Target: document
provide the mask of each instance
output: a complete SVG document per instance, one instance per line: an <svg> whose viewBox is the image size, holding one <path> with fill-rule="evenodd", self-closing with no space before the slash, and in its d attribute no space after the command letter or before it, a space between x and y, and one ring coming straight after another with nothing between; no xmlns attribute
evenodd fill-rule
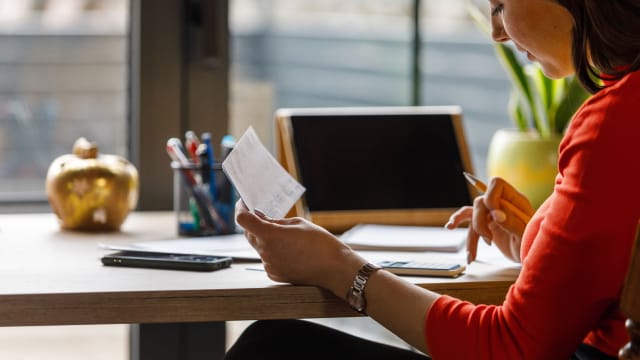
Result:
<svg viewBox="0 0 640 360"><path fill-rule="evenodd" d="M150 252L159 252L181 254L215 255L218 256L229 256L238 261L261 261L258 253L251 246L242 234L231 234L229 235L218 235L206 237L182 238L137 242L125 246L121 246L106 244L100 244L99 247L106 250L112 250L119 251L126 250Z"/></svg>
<svg viewBox="0 0 640 360"><path fill-rule="evenodd" d="M245 204L251 211L258 209L271 218L279 219L284 217L304 192L305 188L288 173L269 152L260 141L253 128L249 127L222 164L222 169L233 184Z"/></svg>
<svg viewBox="0 0 640 360"><path fill-rule="evenodd" d="M464 245L466 240L467 229L457 229L451 230L441 227L419 226L382 225L370 224L360 224L350 229L341 236L341 240L355 250L412 251L455 252L460 250Z"/></svg>

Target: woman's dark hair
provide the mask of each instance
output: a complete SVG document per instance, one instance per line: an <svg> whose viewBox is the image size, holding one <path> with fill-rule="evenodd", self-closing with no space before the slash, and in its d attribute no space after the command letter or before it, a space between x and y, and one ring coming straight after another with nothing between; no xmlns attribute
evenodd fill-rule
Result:
<svg viewBox="0 0 640 360"><path fill-rule="evenodd" d="M573 37L573 61L577 77L585 88L593 94L603 88L598 79L616 80L640 68L640 0L556 0L572 14L575 22Z"/></svg>

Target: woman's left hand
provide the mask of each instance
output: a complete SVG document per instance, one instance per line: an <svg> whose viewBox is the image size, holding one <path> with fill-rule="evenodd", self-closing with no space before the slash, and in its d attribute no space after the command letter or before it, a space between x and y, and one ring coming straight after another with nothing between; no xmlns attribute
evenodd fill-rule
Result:
<svg viewBox="0 0 640 360"><path fill-rule="evenodd" d="M329 289L339 296L343 297L347 290L351 281L361 265L367 262L356 254L347 246L328 231L304 219L298 217L281 219L272 219L258 211L254 213L249 211L241 200L236 205L236 220L245 230L245 236L258 253L263 261L265 270L270 278L275 281L319 286Z"/></svg>
<svg viewBox="0 0 640 360"><path fill-rule="evenodd" d="M467 238L467 259L469 263L476 259L479 238L482 237L487 244L495 244L502 253L509 259L515 262L520 262L520 249L522 237L527 223L508 208L503 208L502 201L507 201L530 218L535 211L526 197L502 178L493 177L485 194L476 198L472 207L464 206L452 214L446 227L450 229L458 227L461 223L470 222Z"/></svg>

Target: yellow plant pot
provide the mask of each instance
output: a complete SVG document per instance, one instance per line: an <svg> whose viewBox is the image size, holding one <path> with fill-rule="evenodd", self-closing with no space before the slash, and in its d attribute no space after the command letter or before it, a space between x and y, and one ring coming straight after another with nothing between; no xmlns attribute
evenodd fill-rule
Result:
<svg viewBox="0 0 640 360"><path fill-rule="evenodd" d="M528 197L534 207L538 208L552 192L557 171L558 149L561 137L557 136L546 139L540 138L536 132L523 132L513 129L500 129L493 136L489 146L487 162L487 172L489 177L502 177Z"/></svg>

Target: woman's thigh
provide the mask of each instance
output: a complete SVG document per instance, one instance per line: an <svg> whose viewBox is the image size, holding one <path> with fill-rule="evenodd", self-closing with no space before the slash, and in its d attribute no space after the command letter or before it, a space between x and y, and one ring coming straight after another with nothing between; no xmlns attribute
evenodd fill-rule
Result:
<svg viewBox="0 0 640 360"><path fill-rule="evenodd" d="M244 331L233 346L229 350L225 358L229 360L240 359L306 359L310 360L323 359L346 359L355 360L359 359L374 360L378 359L419 360L429 359L426 355L363 339L331 328L307 321L297 320L265 320L255 322Z"/></svg>

